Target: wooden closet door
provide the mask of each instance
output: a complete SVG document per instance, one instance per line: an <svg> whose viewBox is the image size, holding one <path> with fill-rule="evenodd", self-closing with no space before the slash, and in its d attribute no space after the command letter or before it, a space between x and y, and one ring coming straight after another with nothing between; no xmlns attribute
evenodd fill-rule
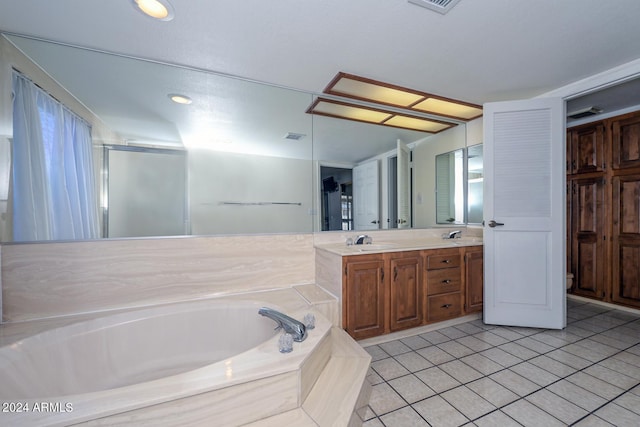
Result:
<svg viewBox="0 0 640 427"><path fill-rule="evenodd" d="M570 146L570 157L568 163L570 173L574 174L578 174L604 171L606 167L605 158L605 126L601 123L587 125L574 129L570 133L570 140L567 142Z"/></svg>
<svg viewBox="0 0 640 427"><path fill-rule="evenodd" d="M613 260L612 301L640 308L640 174L617 176L613 178Z"/></svg>
<svg viewBox="0 0 640 427"><path fill-rule="evenodd" d="M640 167L640 113L624 119L612 121L612 143L613 165L613 169L622 169Z"/></svg>
<svg viewBox="0 0 640 427"><path fill-rule="evenodd" d="M574 275L574 294L601 299L604 298L605 247L604 243L605 231L604 212L605 194L604 177L577 179L573 181L573 191L572 250L572 264L571 269Z"/></svg>

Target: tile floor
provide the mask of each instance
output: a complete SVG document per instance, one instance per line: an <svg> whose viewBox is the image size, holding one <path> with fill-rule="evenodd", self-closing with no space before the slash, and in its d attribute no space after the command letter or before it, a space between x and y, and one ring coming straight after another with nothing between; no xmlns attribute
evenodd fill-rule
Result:
<svg viewBox="0 0 640 427"><path fill-rule="evenodd" d="M369 378L373 387L364 427L453 426L541 426L548 427L569 425L582 426L640 426L640 315L580 301L568 300L568 326L563 331L485 325L479 320L379 344L364 347L373 356Z"/></svg>

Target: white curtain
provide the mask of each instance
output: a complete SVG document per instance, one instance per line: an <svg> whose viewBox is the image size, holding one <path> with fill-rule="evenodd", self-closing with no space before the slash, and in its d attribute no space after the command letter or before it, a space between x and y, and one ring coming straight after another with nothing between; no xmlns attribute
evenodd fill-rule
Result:
<svg viewBox="0 0 640 427"><path fill-rule="evenodd" d="M86 122L71 112L21 74L13 72L13 154L11 196L14 241L67 240L99 238L99 222L92 154L91 129Z"/></svg>

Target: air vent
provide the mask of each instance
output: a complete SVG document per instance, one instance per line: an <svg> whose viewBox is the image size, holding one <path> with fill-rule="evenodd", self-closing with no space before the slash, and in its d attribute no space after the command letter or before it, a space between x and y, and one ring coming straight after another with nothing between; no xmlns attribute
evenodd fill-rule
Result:
<svg viewBox="0 0 640 427"><path fill-rule="evenodd" d="M408 0L409 2L414 4L437 12L443 14L445 14L451 10L460 0Z"/></svg>
<svg viewBox="0 0 640 427"><path fill-rule="evenodd" d="M591 116L602 113L603 110L600 108L592 106L590 106L567 114L567 117L573 119L578 119Z"/></svg>
<svg viewBox="0 0 640 427"><path fill-rule="evenodd" d="M306 135L305 134L289 132L284 136L285 139L294 140L298 141L299 140L303 139Z"/></svg>

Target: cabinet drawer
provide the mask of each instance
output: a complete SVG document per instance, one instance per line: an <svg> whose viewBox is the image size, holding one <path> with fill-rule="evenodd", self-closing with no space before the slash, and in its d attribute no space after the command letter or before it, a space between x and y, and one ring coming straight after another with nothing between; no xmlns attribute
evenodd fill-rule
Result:
<svg viewBox="0 0 640 427"><path fill-rule="evenodd" d="M428 296L428 307L427 312L429 321L439 321L457 317L459 317L462 313L461 292L456 292L452 293L444 294L433 296Z"/></svg>
<svg viewBox="0 0 640 427"><path fill-rule="evenodd" d="M461 279L461 270L460 266L455 268L450 268L427 271L427 294L432 295L444 293L457 292L461 291L462 280Z"/></svg>
<svg viewBox="0 0 640 427"><path fill-rule="evenodd" d="M426 255L426 269L429 270L447 268L460 267L460 255L458 251L447 254L442 254Z"/></svg>

